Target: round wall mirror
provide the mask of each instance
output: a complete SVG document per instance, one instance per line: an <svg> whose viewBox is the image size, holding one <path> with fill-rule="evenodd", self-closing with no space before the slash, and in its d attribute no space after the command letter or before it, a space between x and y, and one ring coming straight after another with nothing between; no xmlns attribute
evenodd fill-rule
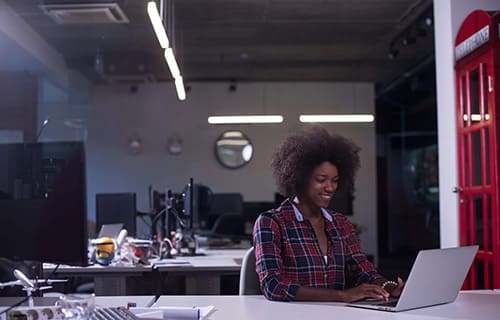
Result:
<svg viewBox="0 0 500 320"><path fill-rule="evenodd" d="M218 138L215 144L215 151L217 159L224 167L234 169L242 167L252 159L253 153L253 146L250 140L240 131L226 131Z"/></svg>

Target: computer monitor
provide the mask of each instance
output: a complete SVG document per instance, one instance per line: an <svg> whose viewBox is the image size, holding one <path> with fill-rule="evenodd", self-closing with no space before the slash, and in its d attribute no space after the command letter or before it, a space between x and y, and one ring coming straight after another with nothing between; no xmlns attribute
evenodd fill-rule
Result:
<svg viewBox="0 0 500 320"><path fill-rule="evenodd" d="M214 193L212 196L211 206L208 218L210 230L214 226L215 222L223 215L227 215L227 214L243 216L243 197L241 193Z"/></svg>
<svg viewBox="0 0 500 320"><path fill-rule="evenodd" d="M88 245L84 145L80 142L51 142L49 143L34 143L0 144L0 257L16 261L22 260L59 263L74 265L88 265Z"/></svg>
<svg viewBox="0 0 500 320"><path fill-rule="evenodd" d="M209 187L201 184L193 184L192 181L187 185L183 191L184 196L183 203L184 206L183 211L187 215L189 222L188 224L190 229L197 230L207 230L210 228L209 223L209 215L212 199L212 193Z"/></svg>
<svg viewBox="0 0 500 320"><path fill-rule="evenodd" d="M103 193L101 194L96 194L96 231L98 232L103 224L109 224L122 223L124 228L125 228L130 236L135 236L136 232L136 193Z"/></svg>

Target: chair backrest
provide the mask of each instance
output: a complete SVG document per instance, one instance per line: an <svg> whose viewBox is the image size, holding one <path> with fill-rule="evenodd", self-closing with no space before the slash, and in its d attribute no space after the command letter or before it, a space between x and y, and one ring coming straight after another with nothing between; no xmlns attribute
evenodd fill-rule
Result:
<svg viewBox="0 0 500 320"><path fill-rule="evenodd" d="M261 295L260 283L259 278L256 272L256 263L254 249L252 246L247 252L244 257L242 261L241 271L240 276L239 291L239 295Z"/></svg>

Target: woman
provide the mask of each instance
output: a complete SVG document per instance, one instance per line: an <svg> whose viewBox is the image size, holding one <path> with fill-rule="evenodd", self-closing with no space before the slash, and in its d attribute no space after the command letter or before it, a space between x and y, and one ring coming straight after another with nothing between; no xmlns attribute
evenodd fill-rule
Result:
<svg viewBox="0 0 500 320"><path fill-rule="evenodd" d="M321 127L290 135L274 153L272 161L272 168L280 192L288 198L278 208L261 214L254 225L254 242L256 258L256 268L264 295L271 300L334 301L350 302L366 298L387 299L390 295L399 296L405 283L399 278L397 282L387 280L378 273L361 250L360 244L352 224L341 214L330 211L328 206L338 187L353 191L354 177L359 165L358 147L343 137L331 135Z"/></svg>

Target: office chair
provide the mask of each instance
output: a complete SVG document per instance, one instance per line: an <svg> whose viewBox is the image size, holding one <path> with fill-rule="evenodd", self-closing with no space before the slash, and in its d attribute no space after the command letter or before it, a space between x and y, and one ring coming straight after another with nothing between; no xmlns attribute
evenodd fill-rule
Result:
<svg viewBox="0 0 500 320"><path fill-rule="evenodd" d="M259 278L256 272L256 261L255 256L254 249L255 248L251 247L244 256L241 267L239 287L239 295L262 295Z"/></svg>

